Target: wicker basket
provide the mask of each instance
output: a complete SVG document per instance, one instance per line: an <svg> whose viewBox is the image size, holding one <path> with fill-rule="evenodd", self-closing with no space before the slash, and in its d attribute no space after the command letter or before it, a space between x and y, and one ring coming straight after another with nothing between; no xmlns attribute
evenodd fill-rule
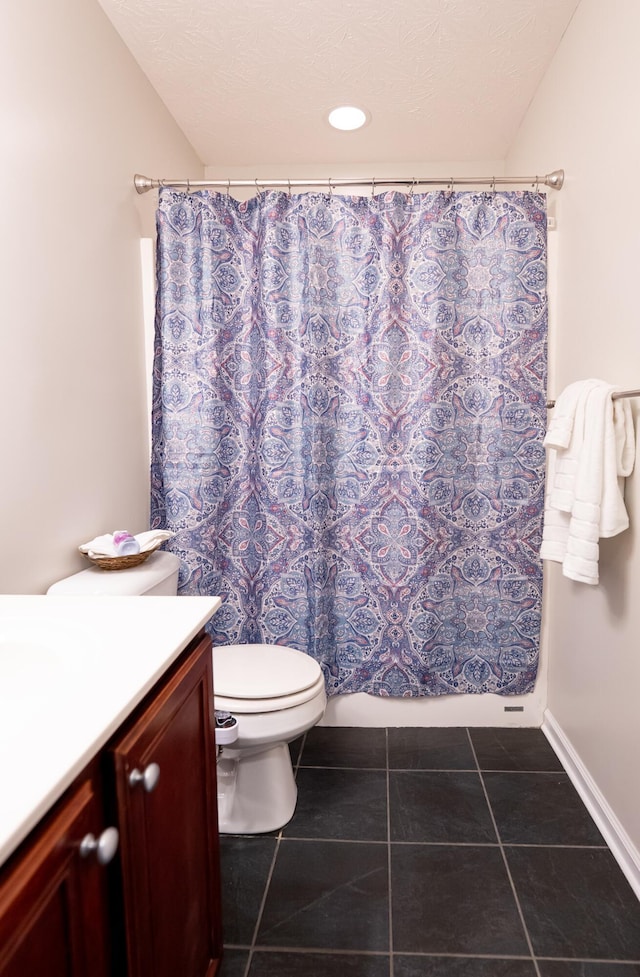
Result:
<svg viewBox="0 0 640 977"><path fill-rule="evenodd" d="M96 556L91 556L81 550L80 551L92 564L104 570L114 571L132 568L145 562L153 552L157 549L159 545L150 550L130 555L116 557Z"/></svg>

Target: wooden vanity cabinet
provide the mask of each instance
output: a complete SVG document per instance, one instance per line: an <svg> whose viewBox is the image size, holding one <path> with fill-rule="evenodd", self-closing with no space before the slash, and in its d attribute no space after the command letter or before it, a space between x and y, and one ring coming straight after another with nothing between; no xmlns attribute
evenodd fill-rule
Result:
<svg viewBox="0 0 640 977"><path fill-rule="evenodd" d="M114 766L117 819L120 831L127 973L131 977L212 977L217 973L222 952L216 784L215 779L215 734L213 704L211 643L209 638L202 638L190 655L183 660L131 726L109 750Z"/></svg>
<svg viewBox="0 0 640 977"><path fill-rule="evenodd" d="M100 864L93 853L81 855L80 844L87 835L99 836L104 824L102 808L97 792L95 776L89 775L71 791L65 801L0 873L0 977L109 977L111 966L108 933L108 896L106 867Z"/></svg>
<svg viewBox="0 0 640 977"><path fill-rule="evenodd" d="M193 641L111 740L0 870L0 977L215 977L222 953L211 641L203 635ZM108 825L117 825L120 847L110 864L100 864L94 851L82 855L80 845L87 835L99 840Z"/></svg>

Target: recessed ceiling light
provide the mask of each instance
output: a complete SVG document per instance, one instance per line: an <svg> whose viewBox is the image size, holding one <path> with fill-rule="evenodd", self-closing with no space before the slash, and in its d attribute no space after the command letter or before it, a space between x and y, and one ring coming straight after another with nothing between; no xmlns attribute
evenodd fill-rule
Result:
<svg viewBox="0 0 640 977"><path fill-rule="evenodd" d="M337 129L348 131L357 129L365 125L368 120L368 114L363 110L354 106L342 106L334 109L329 113L328 120L331 126Z"/></svg>

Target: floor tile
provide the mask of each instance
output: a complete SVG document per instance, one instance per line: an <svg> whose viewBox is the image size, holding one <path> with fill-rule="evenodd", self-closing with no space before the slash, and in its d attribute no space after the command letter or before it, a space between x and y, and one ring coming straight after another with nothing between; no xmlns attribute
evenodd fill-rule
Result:
<svg viewBox="0 0 640 977"><path fill-rule="evenodd" d="M225 948L222 965L217 977L244 977L249 957L249 950L238 950L230 948Z"/></svg>
<svg viewBox="0 0 640 977"><path fill-rule="evenodd" d="M249 977L389 977L390 967L388 955L372 955L321 953L298 953L294 951L256 952L252 960Z"/></svg>
<svg viewBox="0 0 640 977"><path fill-rule="evenodd" d="M315 726L307 733L300 763L304 766L350 767L371 769L375 768L386 769L386 730L382 728L328 727Z"/></svg>
<svg viewBox="0 0 640 977"><path fill-rule="evenodd" d="M425 956L402 956L394 955L394 977L536 977L535 967L531 960L511 960L488 958Z"/></svg>
<svg viewBox="0 0 640 977"><path fill-rule="evenodd" d="M220 836L223 923L225 944L251 945L266 884L272 864L276 846L276 839L271 837Z"/></svg>
<svg viewBox="0 0 640 977"><path fill-rule="evenodd" d="M389 755L389 769L459 769L476 770L476 763L466 728L432 728L407 727L388 729Z"/></svg>
<svg viewBox="0 0 640 977"><path fill-rule="evenodd" d="M299 841L283 839L280 845L256 943L271 946L366 951L389 951L388 899L388 860L387 845L381 844L327 841Z"/></svg>
<svg viewBox="0 0 640 977"><path fill-rule="evenodd" d="M624 961L640 959L640 904L608 849L578 848L514 847L505 849L511 872L535 953L540 956Z"/></svg>
<svg viewBox="0 0 640 977"><path fill-rule="evenodd" d="M536 729L375 729L316 727L289 745L299 788L297 812L281 834L221 837L225 954L221 977L390 977L442 977L640 977L640 905L542 732ZM537 959L534 965L492 820L496 822ZM389 851L391 856L393 956L389 957ZM390 809L387 822L387 783Z"/></svg>
<svg viewBox="0 0 640 977"><path fill-rule="evenodd" d="M562 766L541 729L525 728L474 728L469 731L480 769L485 770L562 771Z"/></svg>
<svg viewBox="0 0 640 977"><path fill-rule="evenodd" d="M490 815L479 773L451 771L391 771L389 775L391 841L442 843L497 843L497 837Z"/></svg>
<svg viewBox="0 0 640 977"><path fill-rule="evenodd" d="M581 961L538 961L540 977L640 977L640 963L623 964Z"/></svg>
<svg viewBox="0 0 640 977"><path fill-rule="evenodd" d="M502 843L508 844L573 845L605 845L604 840L568 777L565 773L507 773L485 772L484 782Z"/></svg>
<svg viewBox="0 0 640 977"><path fill-rule="evenodd" d="M469 955L528 955L528 949L500 850L493 847L453 846L426 846L393 844L391 848L393 947L397 953L417 952L437 954L451 953Z"/></svg>
<svg viewBox="0 0 640 977"><path fill-rule="evenodd" d="M388 834L387 817L387 797L386 772L382 770L367 770L328 768L300 768L297 775L298 799L294 816L284 829L283 833L285 837L386 842Z"/></svg>

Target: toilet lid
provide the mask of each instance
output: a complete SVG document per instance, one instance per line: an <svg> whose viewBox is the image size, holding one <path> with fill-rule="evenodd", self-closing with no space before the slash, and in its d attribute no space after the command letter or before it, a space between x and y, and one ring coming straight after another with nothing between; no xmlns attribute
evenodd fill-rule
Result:
<svg viewBox="0 0 640 977"><path fill-rule="evenodd" d="M217 696L241 699L269 699L290 696L310 688L317 683L322 673L319 665L313 658L297 650L277 645L253 644L244 645L214 646L213 651L214 691Z"/></svg>

